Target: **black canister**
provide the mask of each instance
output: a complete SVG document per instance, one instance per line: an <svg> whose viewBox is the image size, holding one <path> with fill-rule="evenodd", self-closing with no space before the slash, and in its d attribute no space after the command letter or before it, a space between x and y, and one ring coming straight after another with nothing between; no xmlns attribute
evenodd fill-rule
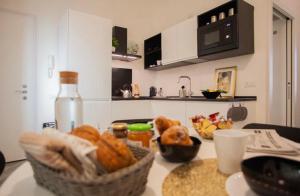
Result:
<svg viewBox="0 0 300 196"><path fill-rule="evenodd" d="M153 85L151 88L150 86L150 91L149 96L152 97L156 96L157 94L157 90Z"/></svg>

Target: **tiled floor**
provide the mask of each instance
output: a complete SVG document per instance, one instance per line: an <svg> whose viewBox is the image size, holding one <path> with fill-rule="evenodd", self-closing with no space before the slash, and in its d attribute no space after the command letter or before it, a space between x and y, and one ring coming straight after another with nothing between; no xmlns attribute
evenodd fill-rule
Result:
<svg viewBox="0 0 300 196"><path fill-rule="evenodd" d="M22 164L26 161L24 159L23 161L19 161L8 163L7 163L3 172L1 176L0 177L0 187L2 184L11 173L15 170Z"/></svg>

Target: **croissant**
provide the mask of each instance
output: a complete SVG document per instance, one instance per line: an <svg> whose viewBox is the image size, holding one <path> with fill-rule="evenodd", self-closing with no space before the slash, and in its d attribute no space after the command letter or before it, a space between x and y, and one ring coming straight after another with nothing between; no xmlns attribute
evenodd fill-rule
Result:
<svg viewBox="0 0 300 196"><path fill-rule="evenodd" d="M178 145L189 146L193 145L193 143L188 133L188 129L186 127L182 126L173 126L171 127L165 131L164 132L161 136L161 143L165 145Z"/></svg>
<svg viewBox="0 0 300 196"><path fill-rule="evenodd" d="M98 148L97 151L97 158L99 163L104 167L106 171L111 172L115 171L122 168L127 167L133 164L137 161L130 149L129 149L125 143L117 138L111 134L107 132L106 132L101 135L101 136L97 143Z"/></svg>
<svg viewBox="0 0 300 196"><path fill-rule="evenodd" d="M71 134L81 138L89 141L93 144L96 145L97 141L100 139L100 135L97 129L89 125L83 125L76 128L71 131Z"/></svg>
<svg viewBox="0 0 300 196"><path fill-rule="evenodd" d="M172 120L167 118L163 116L161 116L155 119L155 124L158 131L160 135L162 135L164 131L173 126L177 126L181 125L180 121L176 120Z"/></svg>

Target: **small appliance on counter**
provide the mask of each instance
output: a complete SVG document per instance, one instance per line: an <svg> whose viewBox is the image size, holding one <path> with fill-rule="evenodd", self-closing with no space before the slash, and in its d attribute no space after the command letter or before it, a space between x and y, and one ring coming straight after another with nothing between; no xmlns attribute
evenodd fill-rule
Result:
<svg viewBox="0 0 300 196"><path fill-rule="evenodd" d="M150 88L149 96L151 97L155 97L157 95L157 91L156 87L152 86Z"/></svg>
<svg viewBox="0 0 300 196"><path fill-rule="evenodd" d="M122 91L123 97L124 98L130 98L132 95L131 91L127 89L124 90L120 89L121 93Z"/></svg>

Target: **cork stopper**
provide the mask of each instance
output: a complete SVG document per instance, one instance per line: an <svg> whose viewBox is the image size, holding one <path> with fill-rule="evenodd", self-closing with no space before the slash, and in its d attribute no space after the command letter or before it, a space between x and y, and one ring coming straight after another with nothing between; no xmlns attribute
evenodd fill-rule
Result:
<svg viewBox="0 0 300 196"><path fill-rule="evenodd" d="M58 74L60 75L60 83L63 84L77 84L78 82L78 74L77 72L67 71L62 71Z"/></svg>

